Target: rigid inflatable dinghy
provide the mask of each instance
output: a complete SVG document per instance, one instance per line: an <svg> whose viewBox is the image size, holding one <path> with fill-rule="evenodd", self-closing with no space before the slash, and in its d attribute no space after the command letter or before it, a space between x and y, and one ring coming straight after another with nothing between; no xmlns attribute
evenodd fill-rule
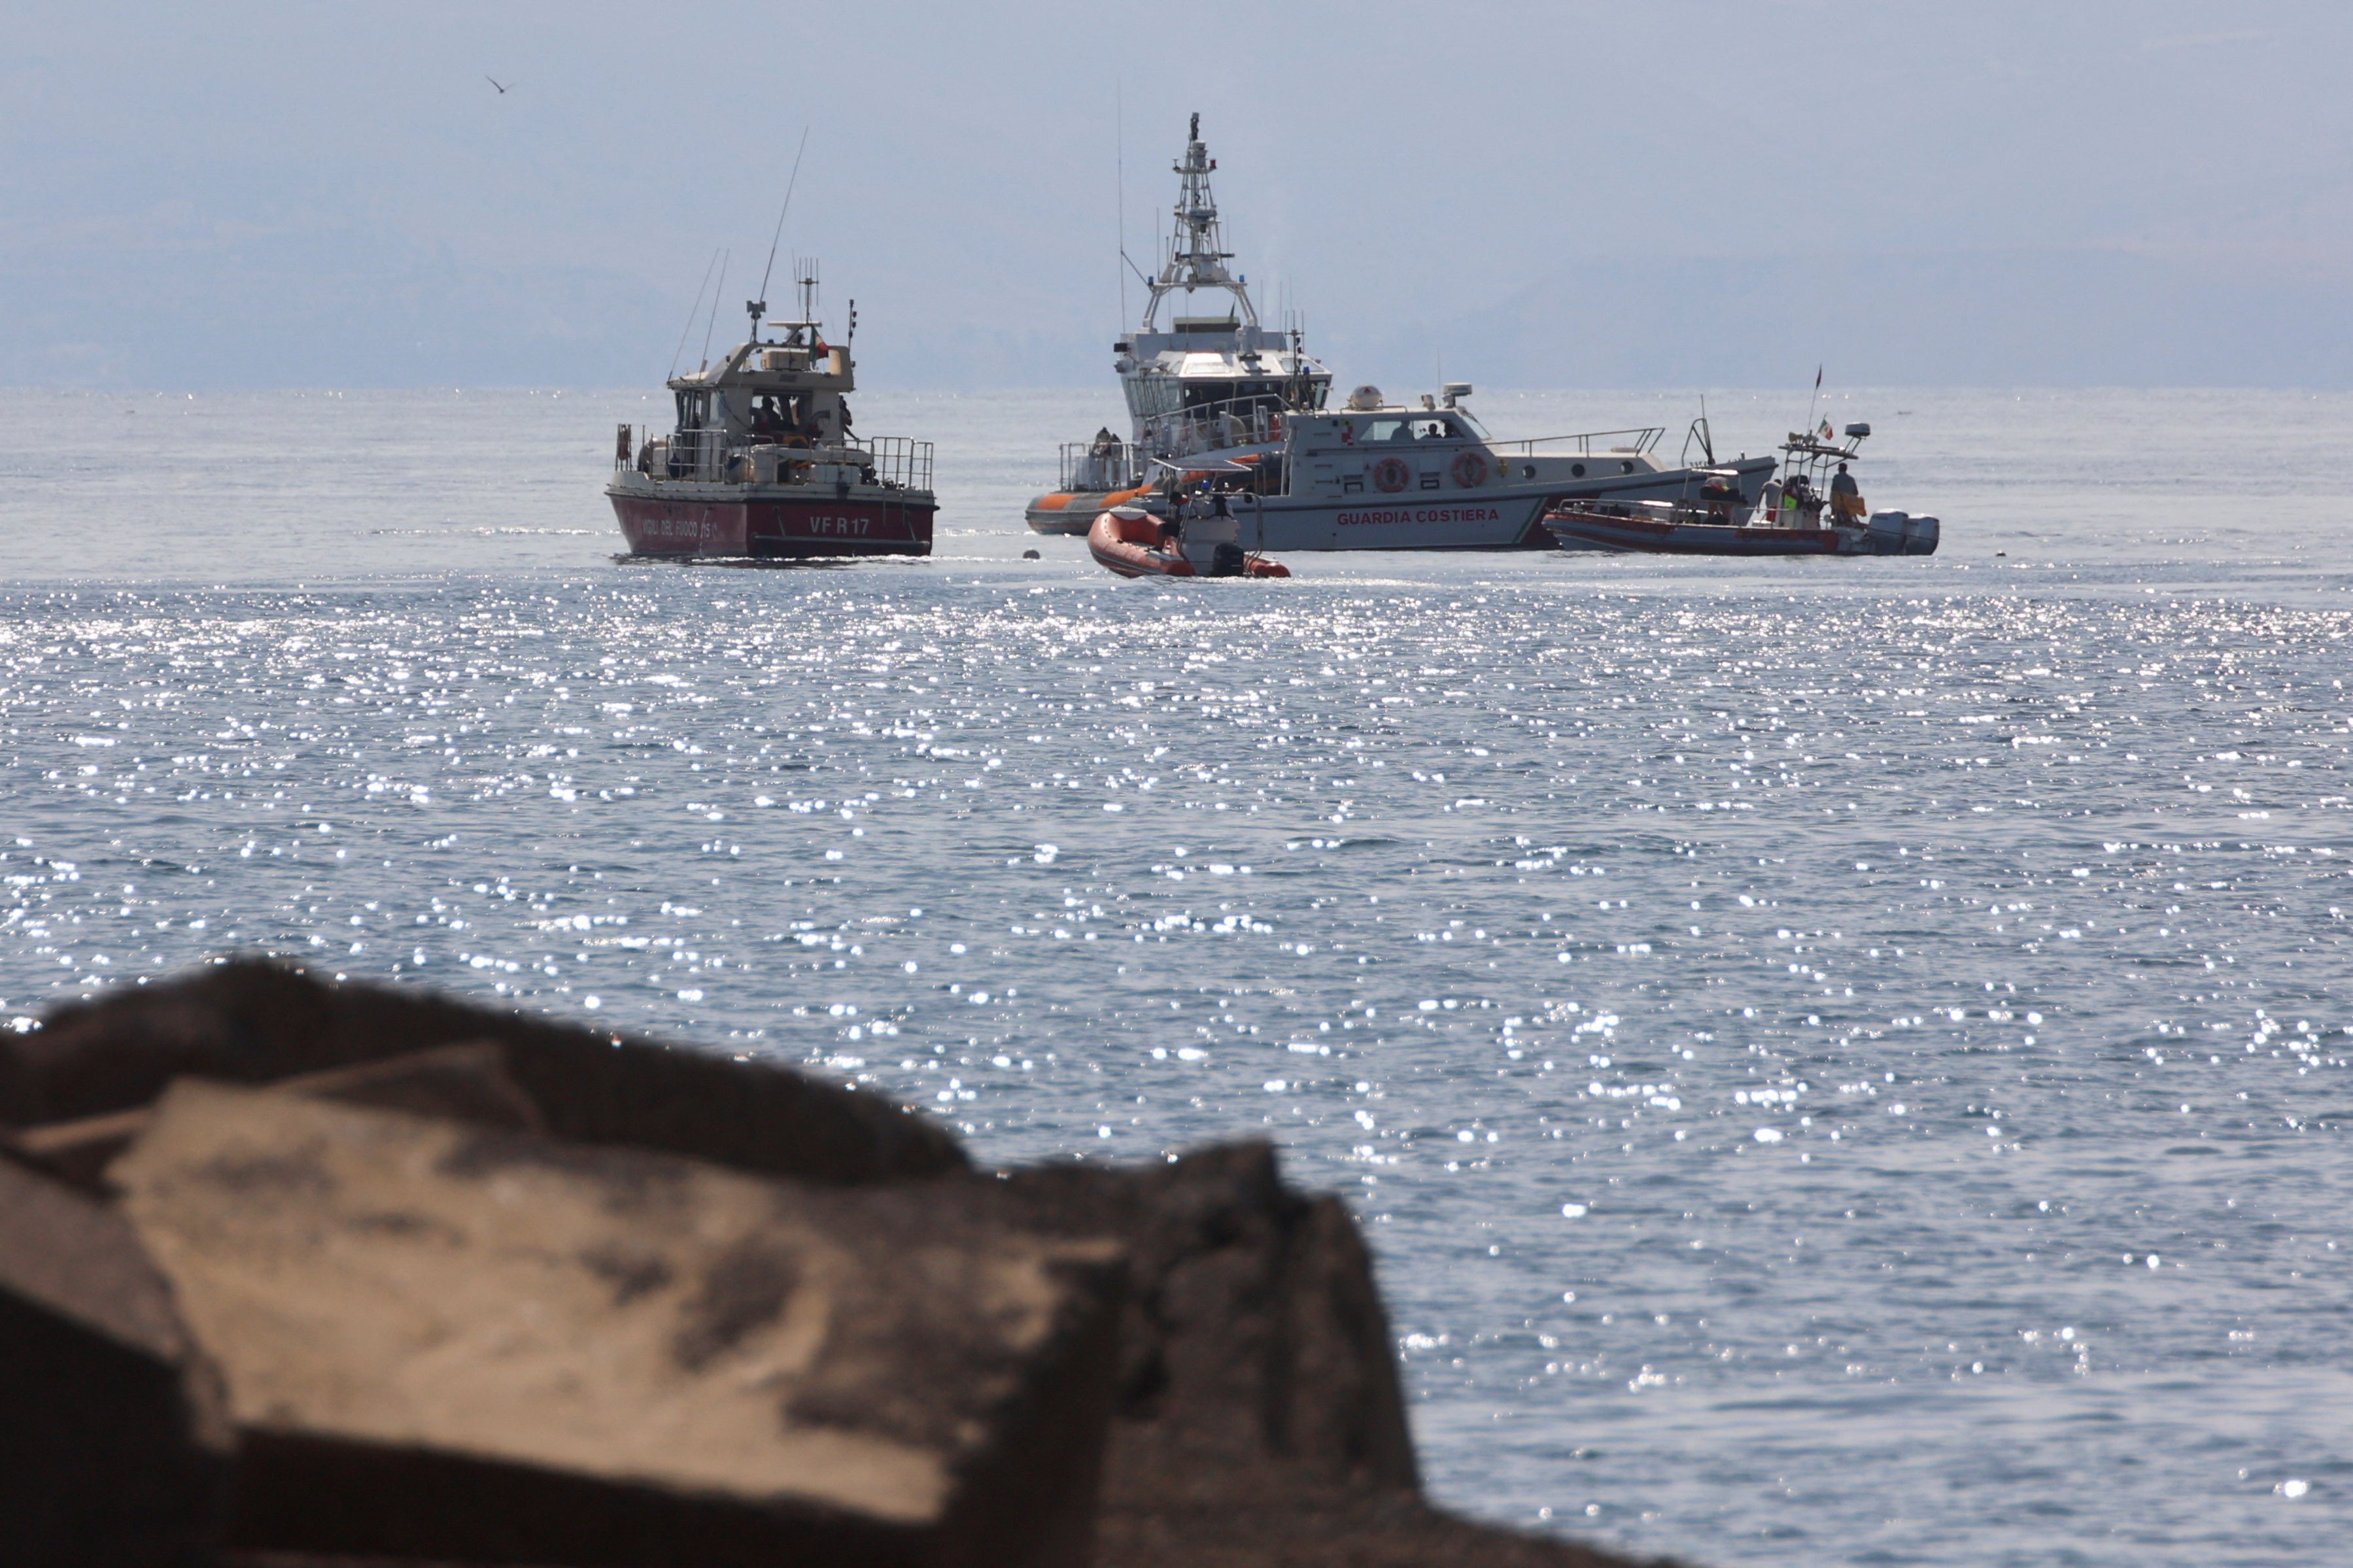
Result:
<svg viewBox="0 0 2353 1568"><path fill-rule="evenodd" d="M1090 552L1097 563L1118 575L1183 577L1209 576L1289 577L1288 569L1278 563L1244 552L1236 538L1216 536L1239 532L1229 520L1201 520L1186 524L1182 536L1166 540L1163 521L1141 507L1122 505L1099 513L1087 534Z"/></svg>

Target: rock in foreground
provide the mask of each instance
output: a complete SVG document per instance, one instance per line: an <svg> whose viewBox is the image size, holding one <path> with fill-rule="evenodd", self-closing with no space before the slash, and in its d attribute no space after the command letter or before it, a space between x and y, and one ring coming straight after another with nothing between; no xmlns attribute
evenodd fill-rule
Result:
<svg viewBox="0 0 2353 1568"><path fill-rule="evenodd" d="M1041 1240L955 1215L953 1192L828 1192L686 1162L183 1079L110 1176L141 1239L172 1284L183 1316L219 1372L241 1450L231 1538L251 1547L601 1563L938 1563L1073 1565L1085 1561L1113 1366L1120 1258L1108 1243ZM1047 1447L1062 1452L1057 1466L1019 1464Z"/></svg>
<svg viewBox="0 0 2353 1568"><path fill-rule="evenodd" d="M472 1006L408 988L324 984L279 965L242 962L61 1013L0 1048L0 1152L47 1172L8 1174L74 1223L0 1236L0 1332L31 1302L33 1332L65 1335L56 1376L0 1378L1 1460L56 1436L63 1397L87 1429L41 1464L0 1467L0 1515L56 1491L53 1521L145 1471L127 1496L153 1497L138 1552L17 1552L10 1564L115 1561L285 1568L438 1563L877 1563L1211 1568L1324 1563L1399 1568L1472 1563L1601 1568L1615 1561L1567 1544L1467 1523L1419 1500L1392 1342L1360 1236L1344 1205L1285 1187L1266 1145L1233 1144L1143 1167L1062 1164L978 1175L945 1131L889 1101L788 1072ZM57 1272L59 1254L148 1281L149 1327L128 1337L23 1282ZM128 1345L130 1384L100 1367Z"/></svg>
<svg viewBox="0 0 2353 1568"><path fill-rule="evenodd" d="M881 1096L858 1094L765 1062L745 1061L461 1003L418 987L324 984L290 966L247 959L209 965L185 979L55 1011L31 1034L0 1036L0 1121L22 1127L128 1110L151 1101L173 1078L186 1075L251 1085L359 1065L433 1047L489 1039L504 1047L504 1066L556 1138L659 1150L774 1174L836 1184L910 1179L964 1171L969 1163L949 1131Z"/></svg>

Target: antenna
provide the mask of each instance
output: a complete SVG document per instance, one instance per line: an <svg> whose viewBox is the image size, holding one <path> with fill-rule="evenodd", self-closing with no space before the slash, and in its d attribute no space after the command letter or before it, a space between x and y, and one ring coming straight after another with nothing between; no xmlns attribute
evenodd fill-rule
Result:
<svg viewBox="0 0 2353 1568"><path fill-rule="evenodd" d="M796 262L796 281L801 296L801 320L810 322L817 321L816 300L819 278L817 261L811 259Z"/></svg>
<svg viewBox="0 0 2353 1568"><path fill-rule="evenodd" d="M684 342L691 334L692 315L701 310L703 293L709 287L712 272L718 266L721 251L715 247L712 256L707 264L702 281L694 299L670 370L670 375L674 378L678 361L682 355Z"/></svg>
<svg viewBox="0 0 2353 1568"><path fill-rule="evenodd" d="M1823 366L1818 363L1817 376L1814 384L1812 395L1810 399L1809 411L1806 421L1805 433L1810 437L1813 426L1813 414L1818 402L1823 377Z"/></svg>
<svg viewBox="0 0 2353 1568"><path fill-rule="evenodd" d="M710 342L720 294L723 292L724 279L728 262L733 251L726 251L722 254L719 288L712 292L709 317L706 323L706 335L702 349L702 365L707 369Z"/></svg>
<svg viewBox="0 0 2353 1568"><path fill-rule="evenodd" d="M746 303L754 321L754 334L756 339L758 320L765 310L765 293L796 184L810 127L805 123L804 131L797 152L786 191L776 227L759 289L759 299Z"/></svg>
<svg viewBox="0 0 2353 1568"><path fill-rule="evenodd" d="M1118 253L1124 268L1133 268L1124 248L1124 86L1115 78L1115 166L1117 187ZM1125 289L1126 269L1122 269L1118 276L1120 297L1119 330L1124 332L1127 323Z"/></svg>

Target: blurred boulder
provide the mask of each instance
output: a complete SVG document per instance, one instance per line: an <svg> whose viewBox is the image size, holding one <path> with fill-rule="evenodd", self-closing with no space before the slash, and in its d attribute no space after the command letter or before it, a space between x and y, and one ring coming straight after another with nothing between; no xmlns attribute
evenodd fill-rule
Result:
<svg viewBox="0 0 2353 1568"><path fill-rule="evenodd" d="M994 1224L955 1183L839 1190L751 1178L705 1163L187 1080L165 1091L147 1129L109 1171L126 1213L219 1375L239 1446L229 1540L241 1548L482 1562L596 1564L908 1563L1077 1565L1088 1561L1103 1436L1113 1396L1122 1261L1110 1243L1028 1236Z"/></svg>
<svg viewBox="0 0 2353 1568"><path fill-rule="evenodd" d="M179 1323L168 1288L120 1213L54 1181L0 1159L0 1561L14 1568L194 1568L208 1560L226 1501L231 1443L216 1384Z"/></svg>
<svg viewBox="0 0 2353 1568"><path fill-rule="evenodd" d="M0 1036L0 1121L24 1127L136 1109L181 1075L253 1084L359 1064L433 1046L489 1039L505 1047L505 1067L556 1138L683 1154L764 1173L843 1184L938 1175L967 1168L961 1148L944 1128L881 1096L850 1091L775 1065L653 1043L457 1001L420 987L325 981L272 960L237 959L209 965L187 977L53 1010L32 1033Z"/></svg>
<svg viewBox="0 0 2353 1568"><path fill-rule="evenodd" d="M427 1568L427 1564L1082 1563L1120 1567L1609 1568L1604 1553L1458 1519L1420 1498L1395 1351L1364 1240L1345 1204L1286 1186L1270 1145L1238 1142L1134 1167L1073 1162L976 1173L945 1128L890 1100L769 1066L469 1005L416 987L325 982L278 963L241 960L53 1013L30 1035L1 1037L0 1516L0 1566L109 1563L248 1568Z"/></svg>
<svg viewBox="0 0 2353 1568"><path fill-rule="evenodd" d="M1294 1462L1313 1475L1376 1489L1413 1489L1417 1473L1389 1331L1368 1255L1347 1209L1332 1196L1308 1196L1283 1184L1272 1146L1253 1142L1193 1151L1169 1163L1138 1166L1056 1164L1009 1171L992 1185L1006 1222L1048 1234L1117 1237L1130 1255L1130 1287L1122 1329L1122 1424L1149 1429L1158 1467L1180 1463L1187 1454Z"/></svg>
<svg viewBox="0 0 2353 1568"><path fill-rule="evenodd" d="M523 1131L543 1129L538 1108L504 1070L504 1047L491 1040L409 1052L380 1060L279 1079L273 1086L279 1091ZM23 1162L89 1191L103 1193L105 1167L147 1128L153 1109L143 1107L68 1121L48 1123L0 1135L6 1148Z"/></svg>

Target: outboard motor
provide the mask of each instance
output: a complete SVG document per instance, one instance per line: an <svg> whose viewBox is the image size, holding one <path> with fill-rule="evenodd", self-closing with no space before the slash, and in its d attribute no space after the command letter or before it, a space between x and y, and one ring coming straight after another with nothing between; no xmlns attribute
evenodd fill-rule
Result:
<svg viewBox="0 0 2353 1568"><path fill-rule="evenodd" d="M1896 554L1905 552L1908 524L1912 521L1907 513L1898 510L1873 512L1869 518L1861 552L1875 554Z"/></svg>
<svg viewBox="0 0 2353 1568"><path fill-rule="evenodd" d="M1221 542L1215 546L1208 575L1219 577L1242 575L1247 571L1245 552L1238 543Z"/></svg>
<svg viewBox="0 0 2353 1568"><path fill-rule="evenodd" d="M1908 554L1928 555L1936 552L1940 540L1939 520L1933 516L1912 516L1907 519L1904 531L1903 552Z"/></svg>

